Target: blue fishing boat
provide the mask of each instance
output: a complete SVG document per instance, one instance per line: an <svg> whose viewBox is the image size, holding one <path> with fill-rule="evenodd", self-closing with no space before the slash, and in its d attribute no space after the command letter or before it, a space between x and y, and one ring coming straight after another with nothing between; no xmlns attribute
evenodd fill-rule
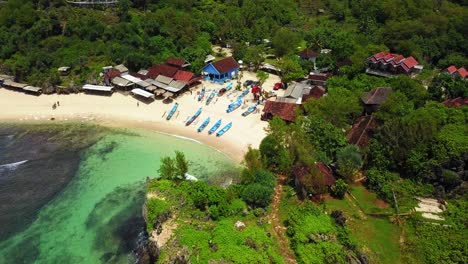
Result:
<svg viewBox="0 0 468 264"><path fill-rule="evenodd" d="M209 134L213 134L221 125L222 119L219 119L215 124L208 132Z"/></svg>
<svg viewBox="0 0 468 264"><path fill-rule="evenodd" d="M210 117L208 117L199 127L197 130L199 132L203 131L204 128L208 125L210 121Z"/></svg>
<svg viewBox="0 0 468 264"><path fill-rule="evenodd" d="M216 93L216 90L213 90L210 94L208 98L207 97L206 105L209 105L214 97Z"/></svg>
<svg viewBox="0 0 468 264"><path fill-rule="evenodd" d="M242 103L242 101L243 100L239 99L237 100L233 103L232 103L229 105L227 110L225 111L228 113L229 113L240 107Z"/></svg>
<svg viewBox="0 0 468 264"><path fill-rule="evenodd" d="M248 115L256 110L257 104L254 105L249 107L246 111L242 113L242 117L243 115L244 117Z"/></svg>
<svg viewBox="0 0 468 264"><path fill-rule="evenodd" d="M232 122L229 123L219 131L217 132L216 136L219 136L217 137L224 135L232 126Z"/></svg>
<svg viewBox="0 0 468 264"><path fill-rule="evenodd" d="M175 103L171 109L168 115L167 114L166 120L170 120L174 114L178 107L178 103Z"/></svg>
<svg viewBox="0 0 468 264"><path fill-rule="evenodd" d="M198 101L202 101L203 98L205 94L205 87L203 87L198 97Z"/></svg>
<svg viewBox="0 0 468 264"><path fill-rule="evenodd" d="M218 96L222 96L225 93L231 89L232 89L233 85L232 81L231 83L229 83L226 87L219 90L218 95Z"/></svg>
<svg viewBox="0 0 468 264"><path fill-rule="evenodd" d="M188 126L201 114L202 108L200 107L196 113L190 118L187 120L186 125L187 126Z"/></svg>

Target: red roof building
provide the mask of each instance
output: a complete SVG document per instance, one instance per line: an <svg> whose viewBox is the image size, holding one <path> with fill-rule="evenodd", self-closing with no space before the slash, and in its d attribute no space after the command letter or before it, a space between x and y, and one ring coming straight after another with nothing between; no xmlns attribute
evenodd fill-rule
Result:
<svg viewBox="0 0 468 264"><path fill-rule="evenodd" d="M411 56L407 58L401 55L398 55L391 53L380 52L368 58L367 63L367 73L386 77L390 77L396 74L410 74L417 73L421 72L423 68L414 57Z"/></svg>
<svg viewBox="0 0 468 264"><path fill-rule="evenodd" d="M175 67L164 64L160 64L158 65L154 65L148 69L148 72L147 77L152 79L156 79L159 75L162 75L167 77L171 77L171 78L177 73L178 69Z"/></svg>
<svg viewBox="0 0 468 264"><path fill-rule="evenodd" d="M316 168L302 165L297 165L292 168L292 171L295 178L295 184L299 194L303 197L306 197L309 193L311 188L317 194L321 194L326 192L327 186L329 190L336 182L336 180L331 169L322 162L316 162L314 167Z"/></svg>
<svg viewBox="0 0 468 264"><path fill-rule="evenodd" d="M310 93L306 95L303 95L302 100L302 102L304 102L311 99L320 99L326 92L325 88L322 86L313 86L315 87L311 88Z"/></svg>
<svg viewBox="0 0 468 264"><path fill-rule="evenodd" d="M462 79L462 80L466 79L467 76L468 78L468 73L466 69L463 67L457 69L457 67L453 65L452 65L443 71L444 72L450 74L454 78L458 77Z"/></svg>
<svg viewBox="0 0 468 264"><path fill-rule="evenodd" d="M176 67L180 69L190 66L190 63L189 63L184 59L170 57L168 58L167 58L165 63L170 66Z"/></svg>
<svg viewBox="0 0 468 264"><path fill-rule="evenodd" d="M325 86L326 85L326 81L331 77L332 77L332 74L328 73L319 73L311 72L308 77L310 84L313 84Z"/></svg>
<svg viewBox="0 0 468 264"><path fill-rule="evenodd" d="M460 76L461 79L465 79L468 75L468 73L466 69L462 67L463 68L458 69L456 74L459 76Z"/></svg>
<svg viewBox="0 0 468 264"><path fill-rule="evenodd" d="M459 98L449 99L443 102L444 105L448 107L460 107L464 105L468 105L468 98L467 98L457 97Z"/></svg>
<svg viewBox="0 0 468 264"><path fill-rule="evenodd" d="M239 68L241 66L235 60L233 57L227 57L225 58L220 60L212 63L213 67L220 73L225 73L231 71L231 70Z"/></svg>
<svg viewBox="0 0 468 264"><path fill-rule="evenodd" d="M309 49L305 49L300 52L299 53L300 58L304 60L315 60L317 58L318 54L316 51Z"/></svg>
<svg viewBox="0 0 468 264"><path fill-rule="evenodd" d="M457 70L456 66L452 65L450 66L446 69L446 71L447 73L452 74L456 72Z"/></svg>
<svg viewBox="0 0 468 264"><path fill-rule="evenodd" d="M266 101L263 111L264 113L262 116L262 120L268 120L275 116L287 121L293 122L294 121L296 116L295 113L295 109L296 105L295 103L291 103L272 101Z"/></svg>

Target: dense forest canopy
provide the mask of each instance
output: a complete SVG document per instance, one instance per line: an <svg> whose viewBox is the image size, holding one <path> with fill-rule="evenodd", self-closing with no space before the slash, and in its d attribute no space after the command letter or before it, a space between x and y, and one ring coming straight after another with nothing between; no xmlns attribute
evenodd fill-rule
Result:
<svg viewBox="0 0 468 264"><path fill-rule="evenodd" d="M274 53L282 57L297 52L297 47L318 49L327 48L333 51L331 56L324 56L321 61L322 66L333 66L336 62L349 58L355 64L344 72L351 76L363 70L364 60L374 52L386 50L407 56L411 55L427 66L437 66L441 68L454 64L459 67L468 66L468 10L466 1L422 0L365 0L349 1L327 0L266 0L238 1L190 0L186 1L122 0L115 7L104 9L78 8L70 5L64 0L10 0L0 5L0 63L1 69L35 85L50 86L59 85L61 81L56 72L56 67L71 66L77 83L83 83L90 74L95 74L101 66L125 62L133 71L160 62L169 56L180 56L191 62L196 71L201 68L205 56L211 52L211 44L231 44L235 49L236 59L253 60L245 43L261 44L263 39L273 40Z"/></svg>

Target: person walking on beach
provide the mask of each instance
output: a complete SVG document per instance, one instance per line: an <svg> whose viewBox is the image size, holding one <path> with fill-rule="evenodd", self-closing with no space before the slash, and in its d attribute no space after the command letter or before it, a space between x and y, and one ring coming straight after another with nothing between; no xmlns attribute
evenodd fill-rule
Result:
<svg viewBox="0 0 468 264"><path fill-rule="evenodd" d="M60 104L58 100L57 102L57 106L60 106Z"/></svg>
<svg viewBox="0 0 468 264"><path fill-rule="evenodd" d="M139 107L139 102L137 102L137 107Z"/></svg>

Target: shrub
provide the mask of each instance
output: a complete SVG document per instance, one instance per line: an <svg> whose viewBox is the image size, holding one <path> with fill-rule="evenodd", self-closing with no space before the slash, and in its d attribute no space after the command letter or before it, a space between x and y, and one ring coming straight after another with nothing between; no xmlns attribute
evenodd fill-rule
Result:
<svg viewBox="0 0 468 264"><path fill-rule="evenodd" d="M345 194L348 190L348 184L344 181L342 179L338 179L335 184L332 188L332 195L342 200Z"/></svg>
<svg viewBox="0 0 468 264"><path fill-rule="evenodd" d="M349 145L337 151L337 155L338 172L349 180L351 181L354 175L362 166L363 162L359 149L356 145Z"/></svg>
<svg viewBox="0 0 468 264"><path fill-rule="evenodd" d="M146 201L147 217L147 231L150 232L153 230L155 222L162 214L166 214L170 213L170 209L168 204L164 201L159 199L150 199Z"/></svg>
<svg viewBox="0 0 468 264"><path fill-rule="evenodd" d="M247 185L242 194L242 199L247 203L252 206L257 207L264 207L268 206L271 202L272 195L273 193L273 189L258 183Z"/></svg>

